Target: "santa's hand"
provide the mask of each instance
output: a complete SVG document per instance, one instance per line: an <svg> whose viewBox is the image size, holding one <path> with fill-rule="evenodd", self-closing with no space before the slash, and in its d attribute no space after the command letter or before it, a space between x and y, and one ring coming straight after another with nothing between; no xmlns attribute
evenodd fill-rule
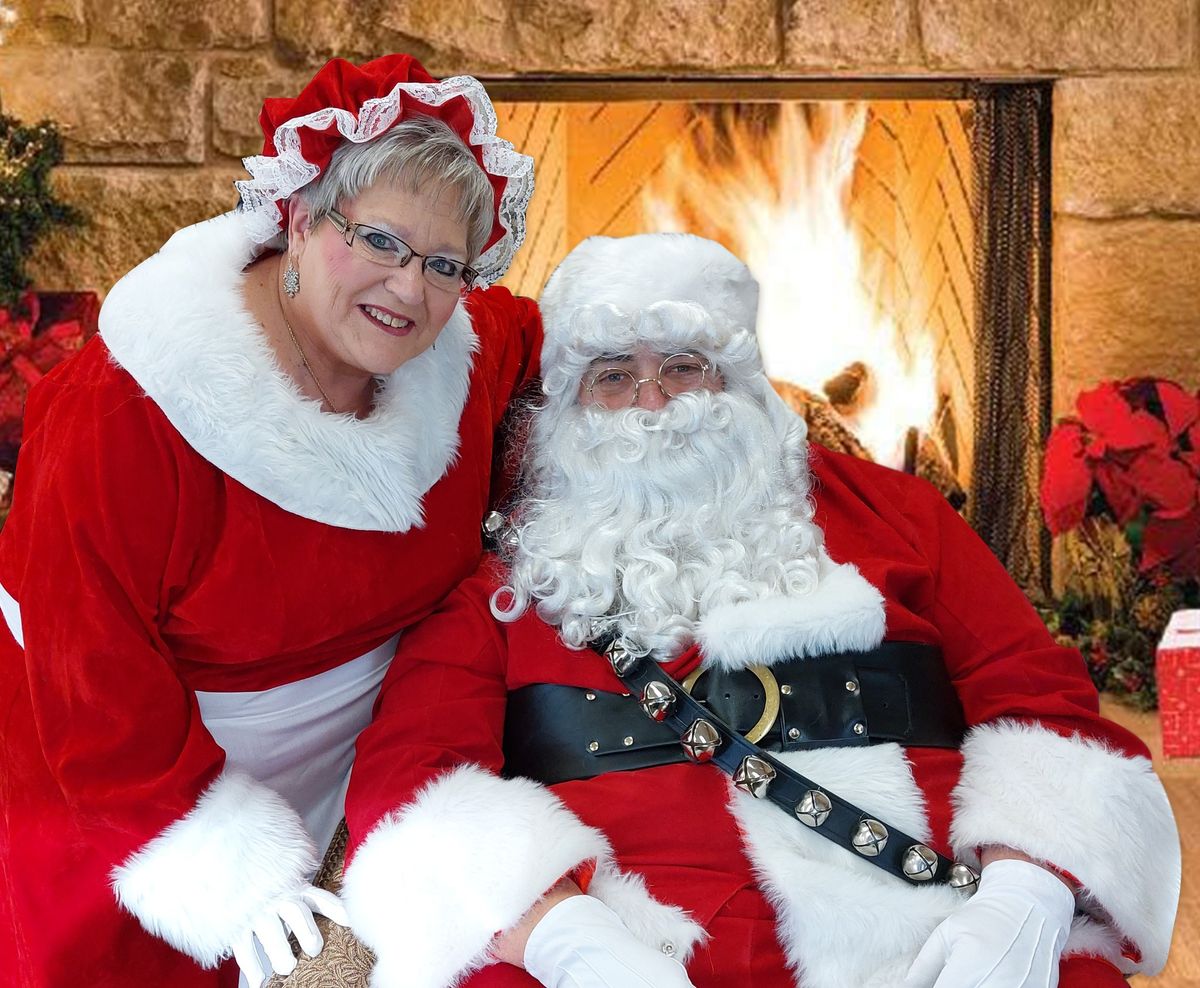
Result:
<svg viewBox="0 0 1200 988"><path fill-rule="evenodd" d="M547 988L693 988L683 966L671 958L636 939L616 914L596 898L586 895L576 895L565 899L549 910L539 921L530 934L525 947L523 962L527 972Z"/></svg>
<svg viewBox="0 0 1200 988"><path fill-rule="evenodd" d="M1059 961L1069 932L1074 909L1074 897L1063 882L1047 870L1026 861L1008 859L991 862L982 871L978 891L936 928L912 965L903 984L908 988L1056 988L1059 980Z"/></svg>
<svg viewBox="0 0 1200 988"><path fill-rule="evenodd" d="M257 917L250 928L239 939L233 949L234 957L250 988L260 988L273 973L285 976L293 971L297 963L288 939L288 931L294 934L302 951L310 957L317 956L323 947L323 938L315 923L314 914L319 914L342 926L350 926L348 914L340 899L332 893L306 884L294 893L279 898Z"/></svg>

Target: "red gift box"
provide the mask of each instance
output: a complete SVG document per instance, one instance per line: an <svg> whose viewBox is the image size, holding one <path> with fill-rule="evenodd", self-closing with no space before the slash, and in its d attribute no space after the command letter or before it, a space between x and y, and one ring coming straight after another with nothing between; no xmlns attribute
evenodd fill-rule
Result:
<svg viewBox="0 0 1200 988"><path fill-rule="evenodd" d="M1200 610L1182 610L1173 614L1157 650L1156 669L1164 757L1200 756Z"/></svg>

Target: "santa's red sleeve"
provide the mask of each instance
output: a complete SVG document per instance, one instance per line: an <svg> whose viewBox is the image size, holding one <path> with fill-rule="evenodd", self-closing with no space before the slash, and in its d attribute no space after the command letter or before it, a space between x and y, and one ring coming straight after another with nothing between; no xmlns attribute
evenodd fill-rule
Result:
<svg viewBox="0 0 1200 988"><path fill-rule="evenodd" d="M32 719L11 721L4 735L9 778L22 777L24 806L36 805L37 792L46 793L42 832L46 841L85 841L110 874L113 896L148 929L208 968L230 955L232 941L270 900L301 883L315 865L314 849L296 814L276 794L245 776L224 771L224 754L201 722L195 696L184 684L156 624L192 568L207 490L195 486L181 460L182 442L161 413L124 372L112 368L101 383L75 383L89 356L85 356L44 382L30 395L14 505L0 541L7 680L28 693Z"/></svg>
<svg viewBox="0 0 1200 988"><path fill-rule="evenodd" d="M529 298L514 295L506 288L496 286L488 289L471 292L467 297L467 305L473 328L480 342L480 360L484 362L483 377L489 382L493 421L498 423L504 416L509 400L538 376L543 335L541 318L536 302Z"/></svg>
<svg viewBox="0 0 1200 988"><path fill-rule="evenodd" d="M923 483L911 488L906 514L914 521L918 541L937 577L928 616L943 633L943 651L969 726L962 750L964 764L953 795L952 843L957 858L978 863L977 848L992 844L1012 847L1065 873L1081 887L1080 902L1099 922L1077 923L1066 953L1093 953L1109 957L1126 971L1158 972L1166 962L1179 894L1181 869L1180 848L1174 815L1142 741L1099 714L1097 694L1079 652L1057 645L1027 599L989 549L933 488Z"/></svg>
<svg viewBox="0 0 1200 988"><path fill-rule="evenodd" d="M435 613L402 636L397 655L382 686L372 723L360 736L346 806L350 837L343 893L356 933L377 955L372 984L378 988L441 988L489 962L488 947L497 933L513 926L560 877L585 863L612 856L601 832L583 824L549 789L527 779L501 779L503 723L506 698L504 637L487 608L494 563L486 559L479 572L453 593Z"/></svg>

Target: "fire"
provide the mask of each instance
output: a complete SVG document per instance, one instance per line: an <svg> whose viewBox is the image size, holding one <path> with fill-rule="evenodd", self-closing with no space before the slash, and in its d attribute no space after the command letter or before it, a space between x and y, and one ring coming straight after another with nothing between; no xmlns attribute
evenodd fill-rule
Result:
<svg viewBox="0 0 1200 988"><path fill-rule="evenodd" d="M872 283L876 272L865 270L861 248L847 215L850 186L867 118L865 105L827 102L823 104L784 104L773 127L745 117L700 118L690 140L679 141L669 152L659 176L646 185L642 205L647 230L694 232L722 242L749 265L760 285L759 338L767 374L820 394L825 383L857 361L868 367L871 383L866 399L843 419L878 462L899 468L903 463L905 434L912 425L928 432L937 410L935 349L930 335L904 341L889 316L880 313L862 285Z"/></svg>

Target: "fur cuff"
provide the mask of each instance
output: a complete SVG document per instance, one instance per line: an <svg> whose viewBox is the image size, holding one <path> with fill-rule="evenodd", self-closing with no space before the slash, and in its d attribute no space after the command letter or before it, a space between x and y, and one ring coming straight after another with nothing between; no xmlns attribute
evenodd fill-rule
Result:
<svg viewBox="0 0 1200 988"><path fill-rule="evenodd" d="M1126 972L1158 973L1166 962L1179 894L1181 869L1180 846L1174 818L1164 791L1147 758L1127 756L1078 735L1067 738L1038 726L1009 721L973 728L963 745L964 766L960 782L953 795L955 810L951 836L958 857L973 859L976 846L1005 844L1071 874L1080 881L1089 901L1094 901L1107 915L1115 929L1141 952L1141 963L1122 965ZM1066 954L1095 952L1073 935L1067 942Z"/></svg>
<svg viewBox="0 0 1200 988"><path fill-rule="evenodd" d="M241 773L225 771L211 784L190 812L145 845L112 873L112 884L119 902L150 932L196 960L203 967L212 968L231 954L233 942L270 902L305 883L317 867L316 851L297 814L273 791Z"/></svg>
<svg viewBox="0 0 1200 988"><path fill-rule="evenodd" d="M881 643L885 632L885 612L883 595L850 564L835 564L821 548L818 585L810 594L800 597L778 596L719 607L706 614L697 625L697 636L707 665L737 670L755 664L769 665L786 658L813 656L843 651L867 651Z"/></svg>
<svg viewBox="0 0 1200 988"><path fill-rule="evenodd" d="M489 962L488 948L496 933L514 925L559 878L587 860L608 860L611 852L603 835L579 821L549 790L526 779L503 779L475 766L462 766L433 781L404 809L383 818L357 850L346 871L343 893L356 932L379 958L370 983L375 988L442 988Z"/></svg>
<svg viewBox="0 0 1200 988"><path fill-rule="evenodd" d="M644 881L639 875L621 872L611 861L600 862L587 893L599 899L615 912L633 935L647 945L667 953L683 964L687 963L695 947L707 938L707 932L682 908L665 904L655 899L647 889Z"/></svg>

